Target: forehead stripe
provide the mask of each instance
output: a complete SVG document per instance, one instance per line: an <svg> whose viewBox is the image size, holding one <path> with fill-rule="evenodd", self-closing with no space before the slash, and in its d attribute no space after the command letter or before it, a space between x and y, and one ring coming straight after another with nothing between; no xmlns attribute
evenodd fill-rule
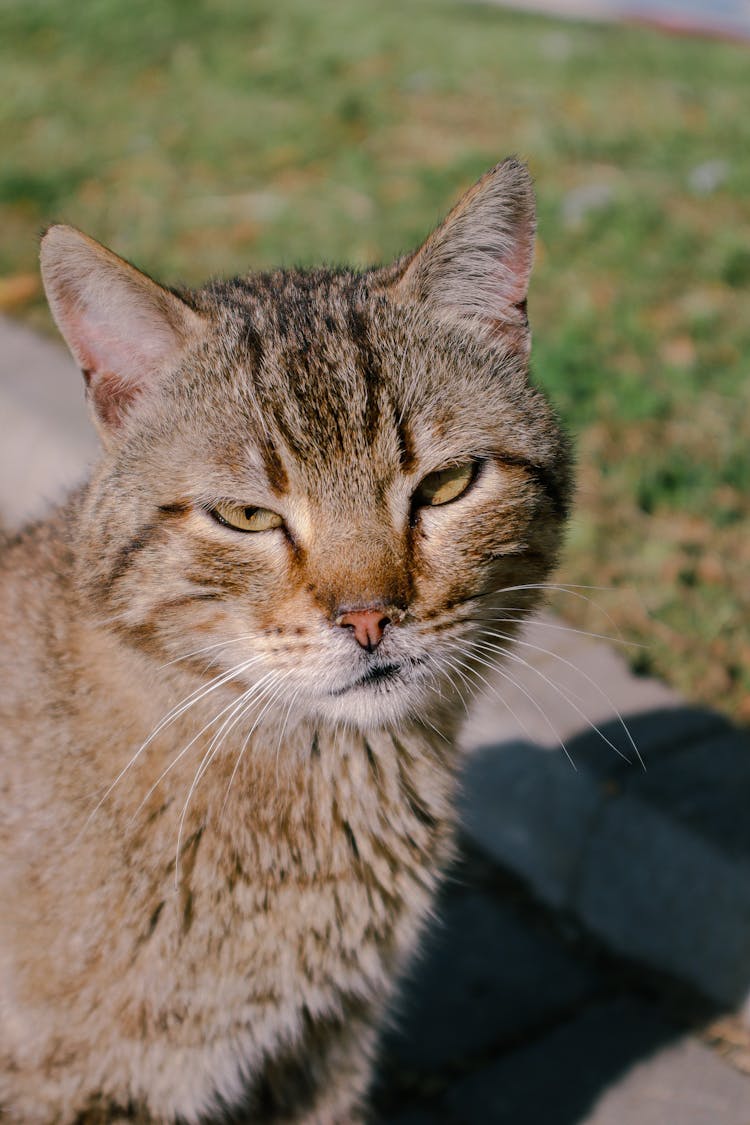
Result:
<svg viewBox="0 0 750 1125"><path fill-rule="evenodd" d="M260 452L271 489L276 495L283 495L288 491L289 483L288 477L279 453L268 437L264 437L260 444Z"/></svg>
<svg viewBox="0 0 750 1125"><path fill-rule="evenodd" d="M369 321L360 308L353 303L348 312L348 328L356 353L356 364L364 385L365 405L363 424L364 437L370 445L374 440L381 425L381 398L382 376L381 365L373 347L369 329Z"/></svg>

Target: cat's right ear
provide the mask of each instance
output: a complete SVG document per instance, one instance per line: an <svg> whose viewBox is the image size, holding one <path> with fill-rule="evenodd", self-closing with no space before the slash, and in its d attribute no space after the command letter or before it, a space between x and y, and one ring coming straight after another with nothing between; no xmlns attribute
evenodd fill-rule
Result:
<svg viewBox="0 0 750 1125"><path fill-rule="evenodd" d="M69 225L54 225L45 232L41 244L41 269L47 298L55 321L83 373L96 419L105 440L117 431L138 397L157 388L165 372L173 368L185 346L200 334L204 320L183 301L94 240Z"/></svg>

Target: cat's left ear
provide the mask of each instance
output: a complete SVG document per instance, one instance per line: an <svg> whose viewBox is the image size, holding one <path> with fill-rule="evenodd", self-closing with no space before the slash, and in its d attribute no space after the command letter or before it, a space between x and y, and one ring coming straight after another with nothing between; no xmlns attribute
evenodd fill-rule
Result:
<svg viewBox="0 0 750 1125"><path fill-rule="evenodd" d="M405 300L423 302L443 321L464 326L485 339L506 339L521 350L528 350L531 344L525 305L533 260L536 222L535 198L530 173L520 161L510 158L491 169L463 196L444 221L415 253L399 266L383 273L387 288Z"/></svg>
<svg viewBox="0 0 750 1125"><path fill-rule="evenodd" d="M165 373L174 367L185 346L199 335L203 326L202 318L180 299L91 238L71 226L57 225L48 228L41 242L41 268L46 293L54 319L82 371L96 418L105 439L116 432L140 395L156 389Z"/></svg>

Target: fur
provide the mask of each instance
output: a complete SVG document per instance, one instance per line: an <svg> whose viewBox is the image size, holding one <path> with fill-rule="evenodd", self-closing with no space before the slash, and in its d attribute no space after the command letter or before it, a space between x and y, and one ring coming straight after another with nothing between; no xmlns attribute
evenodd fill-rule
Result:
<svg viewBox="0 0 750 1125"><path fill-rule="evenodd" d="M169 292L70 227L51 227L42 244L42 267L52 311L83 371L104 450L91 479L50 517L5 542L0 553L2 798L0 894L0 1105L6 1121L42 1125L122 1120L195 1125L213 1120L348 1125L362 1119L380 1025L429 916L437 883L453 852L461 690L482 676L481 636L500 609L520 624L557 556L569 492L569 453L551 409L529 380L525 300L533 249L534 195L524 166L507 160L476 185L421 250L385 269L272 273L213 283L195 292ZM444 506L415 508L414 491L429 472L472 462L476 477L463 495ZM234 531L211 515L220 500L276 511L284 525L258 534ZM375 652L363 650L341 618L375 605L389 623Z"/></svg>

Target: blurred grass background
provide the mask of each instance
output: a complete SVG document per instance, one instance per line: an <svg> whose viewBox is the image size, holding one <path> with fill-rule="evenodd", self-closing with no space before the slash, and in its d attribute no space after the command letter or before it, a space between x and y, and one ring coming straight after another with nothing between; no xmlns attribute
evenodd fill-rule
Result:
<svg viewBox="0 0 750 1125"><path fill-rule="evenodd" d="M36 275L38 229L50 220L72 221L171 285L275 264L385 261L420 241L463 189L506 153L526 158L538 183L540 240L529 310L535 332L534 370L578 440L580 488L560 581L609 588L584 598L560 595L555 607L574 623L645 643L631 657L638 670L658 673L691 696L750 722L750 314L750 47L680 38L632 27L565 24L459 0L212 0L90 0L70 6L54 0L0 0L0 127L4 140L0 176L0 308L50 330Z"/></svg>

